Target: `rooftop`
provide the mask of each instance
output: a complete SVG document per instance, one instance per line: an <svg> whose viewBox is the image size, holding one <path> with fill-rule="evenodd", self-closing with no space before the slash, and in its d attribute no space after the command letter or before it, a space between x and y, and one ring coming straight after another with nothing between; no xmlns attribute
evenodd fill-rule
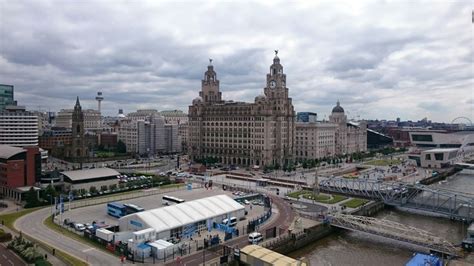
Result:
<svg viewBox="0 0 474 266"><path fill-rule="evenodd" d="M257 245L248 245L240 250L244 253L265 262L275 266L280 266L286 265L284 266L297 265L306 265L306 263L303 263L297 260L273 251Z"/></svg>
<svg viewBox="0 0 474 266"><path fill-rule="evenodd" d="M140 220L145 224L144 228L149 227L156 229L157 233L176 228L198 221L203 221L213 217L225 215L226 214L244 209L244 207L233 199L226 195L217 195L174 205L131 214L120 218L120 220L127 219Z"/></svg>
<svg viewBox="0 0 474 266"><path fill-rule="evenodd" d="M61 172L64 176L68 177L71 181L75 181L91 179L120 175L120 173L113 169L107 168L94 168L96 169L92 169L78 170Z"/></svg>
<svg viewBox="0 0 474 266"><path fill-rule="evenodd" d="M0 158L3 159L8 159L13 156L22 152L23 152L27 151L22 148L6 145L0 145Z"/></svg>
<svg viewBox="0 0 474 266"><path fill-rule="evenodd" d="M427 150L424 152L450 152L457 151L460 149L456 148L438 148L434 149Z"/></svg>

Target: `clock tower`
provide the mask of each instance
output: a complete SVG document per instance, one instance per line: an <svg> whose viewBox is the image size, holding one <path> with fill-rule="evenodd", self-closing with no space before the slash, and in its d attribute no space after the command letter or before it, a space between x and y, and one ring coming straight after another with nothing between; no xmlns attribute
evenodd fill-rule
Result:
<svg viewBox="0 0 474 266"><path fill-rule="evenodd" d="M266 82L266 86L264 90L265 95L270 99L276 99L274 98L284 99L288 98L288 90L286 87L286 76L283 72L283 67L280 63L280 60L278 56L278 50L275 50L275 56L273 60L273 64L270 67L270 73L267 74Z"/></svg>

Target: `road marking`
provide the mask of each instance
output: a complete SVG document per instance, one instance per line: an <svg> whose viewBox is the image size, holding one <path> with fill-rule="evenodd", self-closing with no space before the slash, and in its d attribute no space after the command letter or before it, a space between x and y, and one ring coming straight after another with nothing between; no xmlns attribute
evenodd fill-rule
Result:
<svg viewBox="0 0 474 266"><path fill-rule="evenodd" d="M6 259L7 259L6 255L4 254L2 254L2 257Z"/></svg>
<svg viewBox="0 0 474 266"><path fill-rule="evenodd" d="M91 248L87 249L81 251L83 252L86 252L94 250L96 248Z"/></svg>
<svg viewBox="0 0 474 266"><path fill-rule="evenodd" d="M14 266L14 264L9 258L8 261L12 266Z"/></svg>

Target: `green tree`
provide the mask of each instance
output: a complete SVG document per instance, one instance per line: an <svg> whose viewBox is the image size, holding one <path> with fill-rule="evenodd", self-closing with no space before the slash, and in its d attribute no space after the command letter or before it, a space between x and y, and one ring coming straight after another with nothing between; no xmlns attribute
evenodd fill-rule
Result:
<svg viewBox="0 0 474 266"><path fill-rule="evenodd" d="M96 187L95 186L91 186L89 189L89 193L93 194L97 194L97 192L98 192Z"/></svg>
<svg viewBox="0 0 474 266"><path fill-rule="evenodd" d="M126 144L121 140L120 139L117 143L117 149L116 149L118 153L125 153L127 152L126 148Z"/></svg>
<svg viewBox="0 0 474 266"><path fill-rule="evenodd" d="M117 189L117 185L116 184L112 184L110 185L109 186L109 190L112 191Z"/></svg>
<svg viewBox="0 0 474 266"><path fill-rule="evenodd" d="M25 194L25 202L26 200L25 208L29 208L39 206L41 205L41 201L39 200L37 192L34 188L35 187L31 187L29 191Z"/></svg>

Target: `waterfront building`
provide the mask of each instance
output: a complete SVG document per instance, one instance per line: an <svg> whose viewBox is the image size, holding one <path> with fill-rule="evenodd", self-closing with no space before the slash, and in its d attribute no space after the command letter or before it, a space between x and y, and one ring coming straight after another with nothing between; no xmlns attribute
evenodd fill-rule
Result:
<svg viewBox="0 0 474 266"><path fill-rule="evenodd" d="M337 125L332 123L322 122L297 122L295 128L295 159L300 162L305 160L318 159L326 157L331 157L335 155L335 138Z"/></svg>
<svg viewBox="0 0 474 266"><path fill-rule="evenodd" d="M164 117L167 124L180 124L187 123L188 121L188 115L182 111L180 110L165 110L160 112L160 115Z"/></svg>
<svg viewBox="0 0 474 266"><path fill-rule="evenodd" d="M367 151L367 123L363 121L358 122L348 121L344 111L338 100L336 106L332 109L332 113L329 117L329 122L336 124L335 149L336 155L341 155Z"/></svg>
<svg viewBox="0 0 474 266"><path fill-rule="evenodd" d="M14 99L14 86L10 85L2 84L0 84L0 112L4 110L6 106L12 105L16 105Z"/></svg>
<svg viewBox="0 0 474 266"><path fill-rule="evenodd" d="M297 122L317 122L317 114L312 112L298 112L297 115Z"/></svg>
<svg viewBox="0 0 474 266"><path fill-rule="evenodd" d="M188 140L188 153L191 159L195 160L210 157L217 158L221 163L226 164L250 166L282 166L291 162L294 158L294 146L295 112L286 85L286 78L279 58L276 54L266 78L266 86L263 91L263 95L257 96L253 103L238 102L222 100L222 95L216 73L211 61L202 81L199 97L195 98L189 107Z"/></svg>
<svg viewBox="0 0 474 266"><path fill-rule="evenodd" d="M10 145L19 147L32 146L38 146L38 116L30 112L26 111L25 107L13 105L10 105L5 107L4 111L0 111L0 144Z"/></svg>

